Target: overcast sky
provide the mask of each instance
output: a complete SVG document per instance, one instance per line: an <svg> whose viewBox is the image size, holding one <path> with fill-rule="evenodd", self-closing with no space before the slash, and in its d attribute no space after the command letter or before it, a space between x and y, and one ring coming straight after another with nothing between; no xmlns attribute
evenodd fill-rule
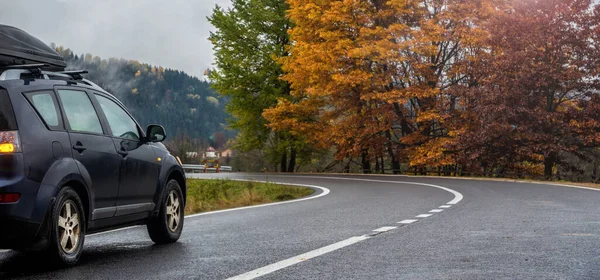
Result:
<svg viewBox="0 0 600 280"><path fill-rule="evenodd" d="M152 64L185 71L194 76L200 76L206 68L210 67L212 62L212 44L207 40L212 27L206 19L216 4L227 7L230 0L92 0L88 1L78 0L0 0L0 24L12 25L21 29L49 44L53 42L70 48L78 54L89 53L105 58L114 57L137 60Z"/></svg>

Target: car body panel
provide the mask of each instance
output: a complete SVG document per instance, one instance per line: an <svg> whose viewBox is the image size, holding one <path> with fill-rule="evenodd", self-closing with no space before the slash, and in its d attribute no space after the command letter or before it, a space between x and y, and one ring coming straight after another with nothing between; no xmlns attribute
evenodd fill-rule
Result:
<svg viewBox="0 0 600 280"><path fill-rule="evenodd" d="M121 179L118 196L117 206L144 204L153 202L154 194L156 193L158 185L158 174L160 166L160 162L154 152L153 148L149 144L127 139L113 138L113 142L116 148L127 153L122 156L121 175Z"/></svg>

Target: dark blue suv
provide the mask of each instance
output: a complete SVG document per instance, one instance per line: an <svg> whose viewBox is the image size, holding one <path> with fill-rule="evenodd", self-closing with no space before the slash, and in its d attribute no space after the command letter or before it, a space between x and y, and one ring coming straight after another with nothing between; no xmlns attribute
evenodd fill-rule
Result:
<svg viewBox="0 0 600 280"><path fill-rule="evenodd" d="M185 204L186 184L181 162L167 151L161 143L166 137L164 128L159 125L149 125L145 132L120 101L100 87L80 76L83 72L71 71L57 72L43 71L45 65L18 65L0 69L0 248L11 249L42 250L55 264L74 265L80 257L86 234L137 224L146 224L151 239L158 244L175 242L180 236L184 222L183 211Z"/></svg>

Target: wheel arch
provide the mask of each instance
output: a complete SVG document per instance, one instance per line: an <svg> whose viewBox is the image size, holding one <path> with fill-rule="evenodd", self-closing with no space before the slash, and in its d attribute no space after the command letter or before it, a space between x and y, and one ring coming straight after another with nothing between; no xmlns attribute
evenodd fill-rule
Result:
<svg viewBox="0 0 600 280"><path fill-rule="evenodd" d="M185 177L182 171L177 169L173 169L169 174L165 183L167 183L171 180L173 179L177 181L181 189L183 196L184 204L184 206L187 200L187 188L186 184Z"/></svg>
<svg viewBox="0 0 600 280"><path fill-rule="evenodd" d="M39 213L35 213L41 217L45 217L47 210L53 205L60 190L66 186L72 187L80 197L85 212L86 222L90 220L94 207L93 198L93 194L90 190L91 184L91 180L86 170L80 170L76 161L70 158L65 158L53 164L46 173L46 177L42 181L41 187L38 193L37 202Z"/></svg>

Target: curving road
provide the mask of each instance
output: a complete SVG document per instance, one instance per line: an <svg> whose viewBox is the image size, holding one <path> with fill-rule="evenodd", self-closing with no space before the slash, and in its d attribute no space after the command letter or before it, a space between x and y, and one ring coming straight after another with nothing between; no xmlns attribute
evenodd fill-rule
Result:
<svg viewBox="0 0 600 280"><path fill-rule="evenodd" d="M228 279L250 279L256 275L264 279L600 279L600 191L525 183L389 176L275 175L231 173L189 175L196 177L226 177L320 186L310 199L288 203L198 215L186 218L184 232L178 243L165 246L154 246L142 226L88 236L80 265L71 269L51 270L44 266L44 262L30 255L9 251L0 251L0 279Z"/></svg>

